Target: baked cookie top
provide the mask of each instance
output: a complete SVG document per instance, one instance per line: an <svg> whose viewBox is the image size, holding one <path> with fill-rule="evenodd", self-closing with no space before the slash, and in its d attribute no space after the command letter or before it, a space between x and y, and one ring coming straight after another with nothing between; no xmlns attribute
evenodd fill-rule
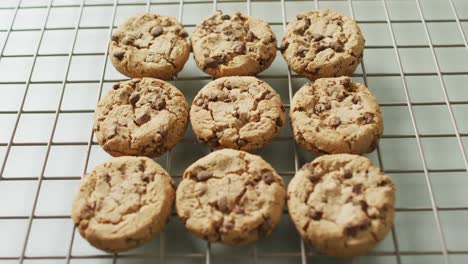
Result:
<svg viewBox="0 0 468 264"><path fill-rule="evenodd" d="M72 218L82 236L88 240L92 245L100 249L112 252L121 252L136 247L147 241L164 226L172 208L175 192L172 179L162 167L151 159L144 157L127 157L114 158L114 159L98 166L91 171L81 182L79 191L76 195L72 207Z"/></svg>
<svg viewBox="0 0 468 264"><path fill-rule="evenodd" d="M190 112L192 127L197 136L200 141L205 142L215 149L224 148L228 148L239 149L249 151L262 147L270 142L279 132L285 123L285 115L280 96L265 82L253 77L246 77L234 76L221 78L214 80L201 89L194 99Z"/></svg>
<svg viewBox="0 0 468 264"><path fill-rule="evenodd" d="M110 55L112 62L116 69L126 76L135 78L144 77L153 77L167 80L175 76L183 67L188 58L190 51L190 46L188 42L188 33L175 18L168 16L163 16L156 14L142 14L131 17L113 32L110 47Z"/></svg>
<svg viewBox="0 0 468 264"><path fill-rule="evenodd" d="M280 220L285 201L285 193L283 180L270 165L260 157L241 151L229 149L225 149L213 152L192 164L183 174L183 179L177 188L176 203L177 213L188 229L197 235L211 242L220 242L232 245L241 245L253 242L270 234Z"/></svg>
<svg viewBox="0 0 468 264"><path fill-rule="evenodd" d="M152 157L160 155L172 147L182 138L188 123L188 105L182 93L169 83L154 78L143 78L119 82L98 102L94 117L94 130L98 142L108 153L114 156L133 155L139 155Z"/></svg>
<svg viewBox="0 0 468 264"><path fill-rule="evenodd" d="M288 186L288 203L289 213L300 234L316 248L323 253L338 256L352 256L365 254L379 241L383 239L391 228L394 217L395 188L390 178L382 173L378 167L374 166L370 160L360 156L347 154L324 155L305 165L296 174Z"/></svg>
<svg viewBox="0 0 468 264"><path fill-rule="evenodd" d="M312 80L324 77L332 77L352 74L361 60L364 47L364 39L358 26L354 20L340 13L333 10L321 10L317 11L308 11L298 14L296 18L288 24L285 36L283 37L282 44L280 49L289 66L298 73Z"/></svg>
<svg viewBox="0 0 468 264"><path fill-rule="evenodd" d="M196 62L198 67L210 75L215 77L219 77L239 75L255 75L270 66L276 55L276 37L267 23L257 17L245 16L239 13L229 15L218 11L197 25L193 33L190 37Z"/></svg>
<svg viewBox="0 0 468 264"><path fill-rule="evenodd" d="M371 151L376 147L383 132L383 121L379 105L367 87L361 84L353 82L350 77L340 77L338 78L324 78L316 80L313 84L309 83L304 85L294 96L291 105L290 115L295 141L317 155L342 153L363 154Z"/></svg>

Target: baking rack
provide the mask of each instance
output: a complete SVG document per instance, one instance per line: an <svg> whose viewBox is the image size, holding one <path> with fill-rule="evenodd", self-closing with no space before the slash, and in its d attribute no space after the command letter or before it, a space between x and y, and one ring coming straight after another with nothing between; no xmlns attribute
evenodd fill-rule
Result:
<svg viewBox="0 0 468 264"><path fill-rule="evenodd" d="M0 170L0 263L168 263L172 262L203 263L273 262L286 263L468 263L468 199L464 198L468 184L467 146L468 142L468 46L465 32L468 28L468 4L462 0L357 0L237 1L172 0L150 1L21 0L0 2L0 123ZM356 19L364 31L367 41L364 61L353 77L369 86L376 95L384 112L386 131L379 147L368 156L396 181L398 191L395 225L385 241L367 256L346 260L326 257L316 253L299 238L285 212L283 221L271 237L247 247L233 248L205 242L189 234L173 213L169 226L147 246L124 254L109 254L93 249L76 233L69 215L69 203L82 175L109 157L99 147L93 137L92 128L93 105L113 83L126 78L115 73L107 58L108 39L119 18L125 18L137 12L156 12L177 17L190 31L204 15L192 18L198 12L207 14L218 9L243 12L261 17L269 21L280 40L288 23L300 11L327 7L337 9ZM272 163L288 183L301 164L314 158L292 143L291 129L287 128L267 148L258 153ZM209 152L206 148L196 143L192 132L188 133L176 148L157 159L178 182L186 165ZM272 69L260 74L259 78L266 80L281 94L287 110L294 93L306 80L288 70L279 53ZM211 79L195 67L192 59L174 82L191 100L199 88ZM65 38L65 32L69 39L68 45L53 45L57 38ZM96 71L85 70L95 64L102 66ZM70 22L59 26L52 23L65 19ZM105 24L88 23L95 18ZM30 42L26 35L34 35L34 41ZM100 43L100 49L93 49L94 43ZM118 14L119 10L127 10L128 14ZM99 35L104 41L92 38ZM76 72L84 72L83 78Z"/></svg>

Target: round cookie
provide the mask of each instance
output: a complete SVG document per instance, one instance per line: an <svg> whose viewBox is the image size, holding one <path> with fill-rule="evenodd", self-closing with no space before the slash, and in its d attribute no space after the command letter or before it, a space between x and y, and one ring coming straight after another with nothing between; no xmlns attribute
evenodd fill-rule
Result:
<svg viewBox="0 0 468 264"><path fill-rule="evenodd" d="M80 233L90 244L99 249L111 252L122 252L139 246L152 239L155 234L161 231L170 216L175 196L174 183L166 171L158 164L149 158L127 156L116 158L98 166L81 181L80 188L73 201L71 216Z"/></svg>
<svg viewBox="0 0 468 264"><path fill-rule="evenodd" d="M213 152L192 164L183 174L183 179L177 188L176 201L177 213L187 228L198 236L211 242L219 242L230 245L244 245L258 240L269 235L280 221L285 201L285 193L283 180L270 165L260 157L241 151L229 149L225 149Z"/></svg>
<svg viewBox="0 0 468 264"><path fill-rule="evenodd" d="M194 31L190 38L193 49L194 57L198 67L208 74L217 78L219 77L241 75L255 75L269 67L273 61L276 55L276 47L277 43L275 35L268 24L259 18L249 16L245 16L239 13L228 15L218 11L196 26Z"/></svg>
<svg viewBox="0 0 468 264"><path fill-rule="evenodd" d="M288 65L297 73L311 80L326 77L334 77L346 75L351 75L362 60L365 41L359 28L355 21L348 17L340 13L333 10L321 10L317 11L307 11L299 14L294 20L289 23L280 49Z"/></svg>
<svg viewBox="0 0 468 264"><path fill-rule="evenodd" d="M295 175L288 186L288 207L289 213L298 231L305 240L310 243L319 251L328 255L346 257L364 255L374 247L379 241L383 240L393 225L394 217L395 189L390 177L386 176L367 158L349 154L337 154L322 156L309 163L305 164Z"/></svg>
<svg viewBox="0 0 468 264"><path fill-rule="evenodd" d="M151 77L168 80L176 76L181 71L189 56L190 52L190 46L188 42L188 33L175 18L168 16L163 16L155 14L143 14L131 17L113 32L111 40L109 53L113 64L116 69L123 74L131 78Z"/></svg>
<svg viewBox="0 0 468 264"><path fill-rule="evenodd" d="M305 84L294 96L291 105L290 117L295 141L316 155L341 153L362 154L370 152L376 147L383 132L383 121L379 105L367 87L361 84L353 82L350 77L340 77L338 78L324 78L316 80L314 84Z"/></svg>
<svg viewBox="0 0 468 264"><path fill-rule="evenodd" d="M94 131L98 142L104 150L113 156L122 156L126 155L154 157L160 155L172 147L182 138L188 123L188 105L182 93L176 88L170 84L160 80L151 78L142 78L119 82L99 101L94 117Z"/></svg>
<svg viewBox="0 0 468 264"><path fill-rule="evenodd" d="M192 127L199 140L208 144L214 149L227 148L239 149L249 151L262 147L269 143L279 132L285 123L285 115L280 96L265 82L254 77L240 76L226 77L217 79L209 83L201 89L194 99L190 112L190 116Z"/></svg>

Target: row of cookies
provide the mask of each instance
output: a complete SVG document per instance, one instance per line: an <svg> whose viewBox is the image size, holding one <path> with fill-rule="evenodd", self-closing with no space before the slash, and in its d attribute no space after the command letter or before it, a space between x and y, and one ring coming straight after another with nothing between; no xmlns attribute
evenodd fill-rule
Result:
<svg viewBox="0 0 468 264"><path fill-rule="evenodd" d="M132 78L150 77L167 80L176 76L183 69L192 48L197 66L208 74L216 78L228 76L253 76L268 68L275 58L277 50L277 39L268 23L258 18L237 13L229 15L218 11L197 25L190 37L191 47L187 39L189 34L175 18L153 14L144 14L131 17L113 32L110 44L112 63L119 72ZM305 11L289 23L280 48L284 58L291 69L311 80L326 77L336 77L352 74L362 60L364 45L364 39L355 21L333 10Z"/></svg>
<svg viewBox="0 0 468 264"><path fill-rule="evenodd" d="M175 199L177 213L187 229L201 238L211 242L219 242L230 245L245 245L270 235L280 222L286 199L289 213L300 234L318 250L325 254L347 257L365 254L384 238L392 226L394 213L394 189L390 179L386 176L366 158L350 154L326 155L304 165L297 173L289 185L286 193L283 179L271 166L259 156L232 149L222 149L214 152L200 159L187 168L177 189L168 173L150 158L126 156L117 158L98 166L83 179L72 206L72 218L80 234L95 247L110 252L123 252L146 243L162 230L169 219Z"/></svg>

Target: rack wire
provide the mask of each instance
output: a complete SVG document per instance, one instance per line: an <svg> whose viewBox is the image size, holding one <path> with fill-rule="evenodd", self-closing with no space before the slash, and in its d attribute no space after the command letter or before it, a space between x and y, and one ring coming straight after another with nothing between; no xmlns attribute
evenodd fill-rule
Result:
<svg viewBox="0 0 468 264"><path fill-rule="evenodd" d="M187 262L208 263L228 262L355 263L414 263L418 261L444 263L466 263L468 259L468 200L462 197L468 186L468 169L467 150L468 124L465 114L468 109L468 63L468 44L465 32L468 28L467 4L460 0L255 0L207 0L120 1L116 0L88 1L83 0L69 1L56 0L36 1L19 0L0 4L0 97L3 103L0 107L0 122L10 124L0 128L0 263L58 262L63 263L128 263L136 261L147 263ZM294 17L294 11L334 7L354 18L363 27L378 27L387 41L383 43L372 37L377 31L365 34L371 43L366 45L366 52L374 51L390 55L396 66L391 71L386 68L372 69L377 64L366 56L354 77L373 90L382 106L387 129L380 145L369 157L396 180L397 188L414 194L399 191L395 226L385 241L367 256L350 260L330 259L317 253L299 238L285 212L282 223L272 236L256 244L240 249L207 243L190 235L173 214L168 228L145 248L122 254L109 254L90 248L76 232L68 212L68 191L59 190L65 186L76 187L82 176L96 164L111 157L102 152L94 139L89 119L76 122L86 128L77 132L66 128L67 124L76 127L75 121L65 122L65 116L76 115L90 116L95 110L76 103L85 98L74 98L72 108L69 94L72 86L95 88L95 104L109 86L125 77L111 72L106 48L121 8L137 9L141 12L167 12L177 17L189 31L195 26L195 19L185 20L199 10L227 9L272 18L261 6L279 10L280 19L266 19L281 39L288 21ZM270 146L259 152L268 160L286 160L276 168L288 183L301 164L314 158L292 143L291 130L285 129ZM176 180L180 180L184 165L207 153L208 149L196 143L193 134L188 132L180 144L158 160ZM282 96L287 109L294 93L306 80L288 70L279 54L272 69L260 74L259 78L269 81ZM200 87L212 78L196 69L192 62L173 83L184 91L189 101ZM100 50L78 51L82 31L99 32L107 36ZM31 107L31 97L38 96L37 87L56 87L55 107ZM75 77L75 60L99 58L100 71L92 77ZM47 33L71 32L71 40L67 49L55 47L43 52ZM41 59L65 58L60 78L46 79L50 71L43 71ZM401 41L399 29L413 26L421 27L421 42L408 44ZM103 8L111 12L93 14L107 21L107 26L84 23L84 12L91 8ZM33 50L23 51L14 34L35 34L37 41ZM53 15L72 10L75 17L68 25L50 26ZM43 13L43 22L23 25L18 21L25 20L23 14ZM84 165L72 171L63 168L51 176L50 167L60 163L66 168L76 160ZM455 30L443 32L443 42L432 28L438 25L450 25ZM15 75L15 64L23 60L30 62L23 75ZM49 119L43 126L48 128L28 126L28 122L45 116ZM61 156L58 149L80 149L75 157ZM414 85L414 80L428 79L435 86L425 91L424 84ZM412 58L422 50L428 59L421 64ZM448 67L443 54L451 54L456 67ZM279 157L277 149L288 147L289 158ZM445 10L445 16L427 15L435 8ZM385 86L401 87L399 98L395 99L395 88ZM405 15L405 7L413 8L413 15ZM47 209L50 204L59 205L60 210ZM196 153L185 161L180 158L190 156L191 149ZM379 10L377 15L369 14L369 10ZM372 7L364 12L363 5ZM28 174L32 166L36 172ZM41 230L44 225L52 230ZM66 137L67 132L76 136ZM381 84L385 89L376 89Z"/></svg>

